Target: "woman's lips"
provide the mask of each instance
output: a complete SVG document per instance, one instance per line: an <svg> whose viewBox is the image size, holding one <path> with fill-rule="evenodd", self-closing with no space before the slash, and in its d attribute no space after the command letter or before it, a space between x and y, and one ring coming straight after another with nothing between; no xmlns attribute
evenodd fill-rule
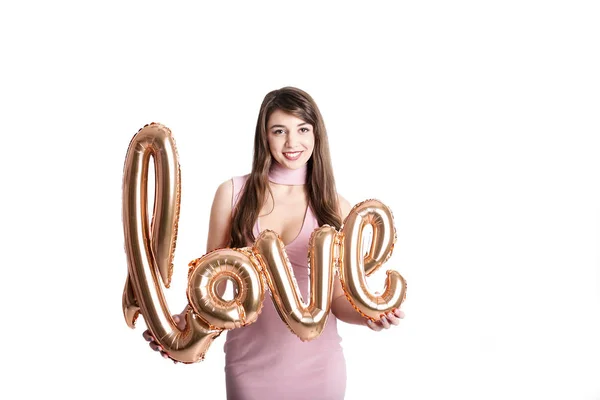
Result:
<svg viewBox="0 0 600 400"><path fill-rule="evenodd" d="M297 160L301 155L302 153L302 151L298 151L296 152L284 152L283 154L286 159L293 161Z"/></svg>

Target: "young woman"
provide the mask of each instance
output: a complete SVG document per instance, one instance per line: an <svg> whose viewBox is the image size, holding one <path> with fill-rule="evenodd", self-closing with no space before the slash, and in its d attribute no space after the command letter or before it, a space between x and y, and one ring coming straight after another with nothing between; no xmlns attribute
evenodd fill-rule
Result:
<svg viewBox="0 0 600 400"><path fill-rule="evenodd" d="M251 246L261 230L270 229L278 233L284 244L302 295L307 299L309 276L307 262L308 244L311 233L321 225L327 224L339 230L343 220L352 208L349 202L339 195L336 190L325 126L317 105L308 94L297 88L285 87L267 94L261 106L255 133L253 162L250 174L228 180L218 187L212 205L208 238L207 252L223 247L238 248ZM245 327L228 331L225 344L227 397L234 400L265 399L344 399L346 383L346 368L337 328L337 319L351 324L365 325L376 332L398 324L404 313L396 309L373 324L356 312L345 296L338 278L336 277L330 316L321 335L312 341L303 342L287 328L279 316L271 300L266 298L260 315L257 321ZM153 349L168 357L147 331L143 333ZM175 317L176 321L184 322L183 318Z"/></svg>

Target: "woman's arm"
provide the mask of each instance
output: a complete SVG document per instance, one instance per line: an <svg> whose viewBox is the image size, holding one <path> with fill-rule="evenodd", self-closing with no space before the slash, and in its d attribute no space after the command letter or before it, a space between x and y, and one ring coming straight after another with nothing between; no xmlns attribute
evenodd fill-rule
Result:
<svg viewBox="0 0 600 400"><path fill-rule="evenodd" d="M205 254L214 250L227 247L229 243L231 222L232 218L232 206L233 184L231 179L220 184L215 193L211 208L207 242L206 250ZM216 289L217 293L221 296L225 293L226 287L226 283L224 280ZM188 306L181 312L181 315L185 314Z"/></svg>
<svg viewBox="0 0 600 400"><path fill-rule="evenodd" d="M206 253L218 249L227 247L230 240L230 233L232 217L232 208L233 186L232 179L224 182L218 187L213 200L211 210L207 242ZM222 281L216 288L216 292L222 297L226 289L226 282Z"/></svg>
<svg viewBox="0 0 600 400"><path fill-rule="evenodd" d="M226 247L229 241L229 232L231 224L233 185L232 180L228 180L220 185L217 189L212 204L210 218L206 253L216 249ZM170 358L164 350L156 341L148 329L143 333L143 337L150 342L149 345L152 349L159 352L165 358ZM190 307L188 304L181 313L173 316L175 322L180 330L186 329L186 322L184 316ZM225 285L221 285L221 287L217 288L217 292L222 296L225 291ZM172 360L176 363L179 361Z"/></svg>
<svg viewBox="0 0 600 400"><path fill-rule="evenodd" d="M216 249L227 247L229 243L232 215L232 208L233 186L232 180L227 180L218 187L213 200L211 210L206 251L207 253Z"/></svg>
<svg viewBox="0 0 600 400"><path fill-rule="evenodd" d="M336 276L334 283L333 299L331 305L331 309L336 318L344 322L351 324L367 326L367 319L362 316L359 312L355 310L346 297L338 277Z"/></svg>

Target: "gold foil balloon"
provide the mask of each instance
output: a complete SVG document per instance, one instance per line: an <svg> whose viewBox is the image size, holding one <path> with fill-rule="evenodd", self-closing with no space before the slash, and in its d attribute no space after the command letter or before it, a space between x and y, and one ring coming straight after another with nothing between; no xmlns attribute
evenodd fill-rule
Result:
<svg viewBox="0 0 600 400"><path fill-rule="evenodd" d="M139 312L143 315L145 322L155 339L173 359L188 363L194 362L202 358L215 337L220 334L222 330L212 328L189 309L185 314L186 328L181 332L171 317L159 279L159 275L166 287L169 283L172 271L172 262L175 246L179 213L180 174L175 144L169 128L154 123L144 127L133 137L128 149L124 168L123 187L123 221L125 244L128 266L128 272L123 295L123 312L128 325L133 328ZM151 225L149 224L147 208L148 195L147 190L148 170L151 156L154 160L156 182L155 191L154 212Z"/></svg>
<svg viewBox="0 0 600 400"><path fill-rule="evenodd" d="M233 249L221 249L206 254L201 258L190 263L191 268L189 273L187 294L189 303L197 314L201 315L204 320L215 328L228 329L238 328L255 322L260 312L264 299L264 285L254 255L243 250ZM226 279L232 280L237 288L237 295L230 301L224 300L217 292L217 286Z"/></svg>
<svg viewBox="0 0 600 400"><path fill-rule="evenodd" d="M122 306L124 315L127 325L131 328L135 328L135 323L140 312L140 308L136 299L135 298L134 290L131 284L130 279L128 273L125 283L125 287L123 292L122 301Z"/></svg>
<svg viewBox="0 0 600 400"><path fill-rule="evenodd" d="M406 281L397 271L388 271L384 294L378 295L369 290L366 279L390 257L396 238L391 211L378 200L368 200L355 206L345 220L340 233L326 224L312 232L309 244L310 288L308 299L303 300L283 244L276 232L266 230L261 233L252 247L237 249L223 248L211 252L189 263L187 296L189 305L185 312L186 327L181 331L171 316L163 291L163 285L168 288L171 280L180 206L180 171L175 143L169 129L160 124L152 123L139 130L130 142L124 166L122 214L128 269L122 300L124 318L132 329L140 312L157 342L172 359L186 363L202 360L214 339L225 329L241 328L258 320L264 299L265 281L271 291L275 307L283 322L303 341L313 340L322 333L330 312L336 264L346 297L360 314L372 320L379 319L382 314L400 306L405 297ZM154 160L155 174L154 208L150 223L148 213L148 173L151 158ZM224 280L231 280L238 288L233 300L225 300L216 289ZM364 230L369 224L373 228L373 239L367 254L362 250Z"/></svg>
<svg viewBox="0 0 600 400"><path fill-rule="evenodd" d="M344 221L341 231L342 236L340 251L340 280L346 296L355 309L365 317L374 320L381 319L381 315L395 308L399 308L405 298L406 290L406 280L396 271L388 269L384 292L380 294L373 293L369 290L366 279L391 257L392 252L396 239L396 233L390 209L378 200L367 200L354 206ZM373 231L371 245L366 256L363 247L364 229L370 225Z"/></svg>
<svg viewBox="0 0 600 400"><path fill-rule="evenodd" d="M331 307L335 261L334 257L336 232L335 228L326 225L317 229L312 233L309 245L310 285L308 304L304 303L301 295L282 241L274 231L266 230L261 233L255 242L253 249L262 267L277 311L290 330L303 341L313 340L321 334L327 321Z"/></svg>

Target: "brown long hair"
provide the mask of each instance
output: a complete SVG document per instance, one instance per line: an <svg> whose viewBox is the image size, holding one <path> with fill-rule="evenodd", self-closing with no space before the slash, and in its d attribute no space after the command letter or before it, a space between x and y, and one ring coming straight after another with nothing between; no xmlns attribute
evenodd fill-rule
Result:
<svg viewBox="0 0 600 400"><path fill-rule="evenodd" d="M312 125L314 133L315 140L313 153L307 164L307 178L306 187L309 199L309 205L313 211L320 226L326 224L340 229L342 221L339 212L338 200L330 154L327 134L322 116L316 104L310 95L299 89L292 87L285 87L268 93L263 100L258 117L255 133L253 162L251 171L234 210L231 229L230 247L244 247L255 240L252 230L258 218L260 210L270 189L268 183L268 174L272 161L267 138L267 123L270 116L276 109L293 115Z"/></svg>

